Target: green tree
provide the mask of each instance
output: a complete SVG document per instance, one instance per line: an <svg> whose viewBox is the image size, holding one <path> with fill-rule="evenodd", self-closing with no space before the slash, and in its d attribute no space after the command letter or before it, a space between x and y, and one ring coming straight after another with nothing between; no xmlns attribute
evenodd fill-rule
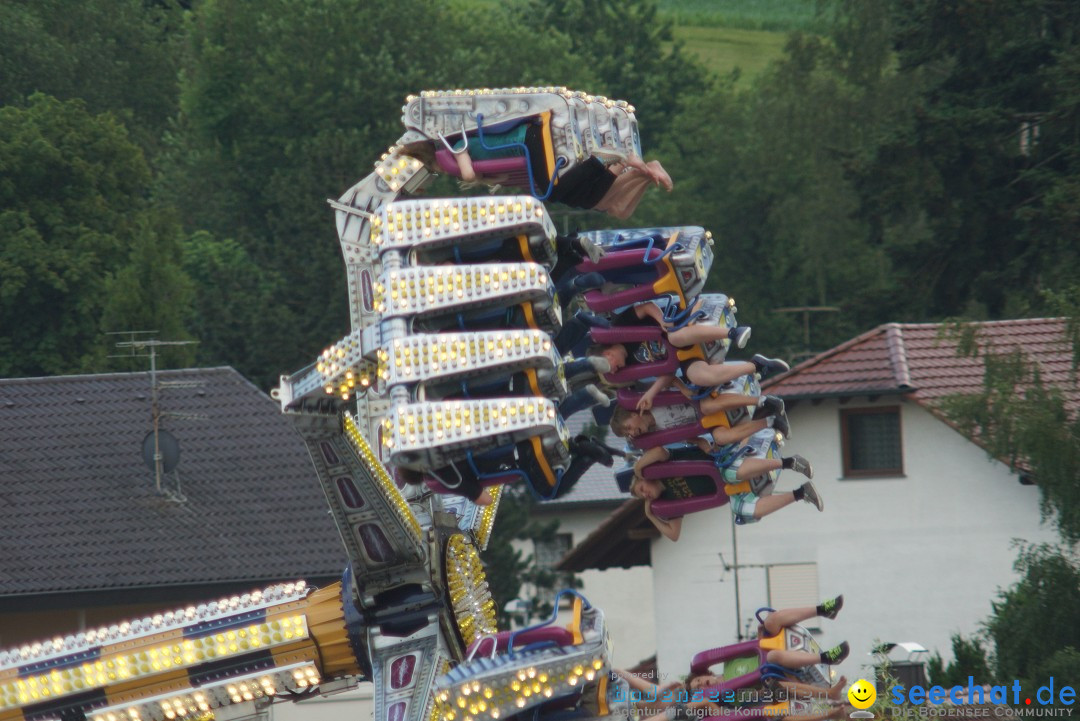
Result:
<svg viewBox="0 0 1080 721"><path fill-rule="evenodd" d="M1076 679L1080 673L1080 626L1075 622L1080 615L1080 566L1071 548L1044 545L1022 548L1015 567L1023 579L1002 593L993 605L993 614L988 623L988 630L995 647L994 662L998 681L1019 679L1026 692L1032 694L1052 676L1056 679Z"/></svg>
<svg viewBox="0 0 1080 721"><path fill-rule="evenodd" d="M537 34L557 37L563 52L588 67L595 76L598 85L577 88L613 98L626 100L635 106L643 144L647 152L662 137L675 118L692 111L695 99L707 85L707 73L692 57L683 52L681 45L673 42L671 21L660 17L654 0L529 0L516 11L520 23ZM577 83L580 71L571 75ZM558 84L571 85L567 79Z"/></svg>
<svg viewBox="0 0 1080 721"><path fill-rule="evenodd" d="M401 135L400 106L407 95L428 88L551 83L575 65L551 39L513 25L502 8L464 11L433 0L332 0L247 2L208 0L200 6L191 31L190 62L183 75L180 118L170 140L169 169L161 191L179 204L185 228L235 240L264 278L287 280L262 309L277 325L282 341L266 349L261 361L273 373L307 364L313 351L344 334L348 328L344 271L326 198L336 197L369 171L381 152ZM219 342L227 361L243 366L248 341L235 337L235 348Z"/></svg>
<svg viewBox="0 0 1080 721"><path fill-rule="evenodd" d="M989 682L992 678L986 652L978 638L967 638L959 634L954 634L951 638L953 659L946 665L940 654L935 653L927 663L927 673L930 684L950 688L957 685L967 687L968 679L972 678L977 685Z"/></svg>
<svg viewBox="0 0 1080 721"><path fill-rule="evenodd" d="M82 101L62 101L40 94L30 97L26 108L0 107L0 283L0 323L6 330L0 342L0 376L24 376L107 370L102 358L109 352L105 331L156 328L180 332L179 307L169 303L183 300L184 280L173 276L178 267L168 265L176 239L153 216L147 198L150 174L140 149L131 142L125 128L109 114L90 115ZM138 276L150 272L169 294L159 304L151 300L154 289Z"/></svg>
<svg viewBox="0 0 1080 721"><path fill-rule="evenodd" d="M1075 231L1079 207L1076 187L1078 147L1077 38L1080 27L1080 12L1075 5L1054 0L1025 0L1009 3L966 1L896 0L890 4L894 30L891 35L898 71L919 89L907 110L880 127L875 152L856 167L864 214L880 228L878 236L913 307L930 317L961 313L975 317L1018 316L1042 311L1036 290L1077 282L1077 248L1066 240Z"/></svg>
<svg viewBox="0 0 1080 721"><path fill-rule="evenodd" d="M167 122L178 108L178 75L183 33L183 7L173 0L83 0L74 3L63 0L11 0L0 4L0 105L22 104L32 93L41 92L63 100L82 98L92 113L111 112L127 125L137 143L146 149L156 147Z"/></svg>
<svg viewBox="0 0 1080 721"><path fill-rule="evenodd" d="M1051 518L1066 541L1072 544L1080 540L1080 421L1067 410L1061 389L1045 386L1036 366L1020 351L1002 355L985 354L983 360L986 370L982 392L945 399L944 408L963 430L979 438L993 457L1003 460L1032 478L1039 485L1044 518Z"/></svg>
<svg viewBox="0 0 1080 721"><path fill-rule="evenodd" d="M1007 462L1039 484L1044 518L1052 518L1062 538L1062 544L1021 547L1015 567L1022 579L999 594L986 627L993 649L993 668L999 684L1018 678L1029 697L1050 678L1075 678L1080 671L1080 628L1074 620L1080 616L1080 567L1075 552L1080 530L1080 422L1065 402L1065 390L1075 391L1076 376L1069 381L1075 387L1063 389L1045 384L1034 361L1019 351L1007 354L984 353L985 375L981 392L951 397L942 406L962 430L979 438L991 456ZM982 351L975 327L961 324L955 330L960 354L975 355ZM1052 307L1075 311L1076 288L1059 294L1045 294L1044 301ZM1076 370L1078 339L1075 315L1067 323L1067 336L1062 342L1073 351L1073 366ZM977 649L964 646L964 656L957 652L957 670L976 664Z"/></svg>
<svg viewBox="0 0 1080 721"><path fill-rule="evenodd" d="M890 25L884 2L841 2L825 36L794 32L788 40L783 57L746 89L736 85L737 74L719 81L714 90L698 100L695 111L678 117L664 157L672 156L672 173L677 181L677 195L671 199L681 223L691 218L714 231L717 241L711 288L730 293L755 329L755 349L787 354L804 351L800 317L769 312L785 306L837 306L841 312L814 317L813 344L818 350L840 342L878 322L901 319L907 311L904 295L893 277L891 261L874 241L875 225L861 214L861 198L850 169L875 146L875 129L901 111L910 93L907 79L897 76L887 54Z"/></svg>
<svg viewBox="0 0 1080 721"><path fill-rule="evenodd" d="M219 240L203 230L194 234L183 244L183 268L194 284L193 316L189 326L192 334L199 342L197 357L200 363L208 365L230 364L247 377L266 387L272 386L283 370L267 363L267 358L283 357L289 340L279 332L278 320L267 312L276 296L286 292L287 285L282 278L259 268L241 246L231 239Z"/></svg>
<svg viewBox="0 0 1080 721"><path fill-rule="evenodd" d="M497 522L487 548L482 555L488 581L496 605L500 626L507 627L513 620L519 624L549 616L553 611L554 594L563 587L566 575L541 567L532 554L526 554L514 547L513 542L530 541L534 543L552 542L558 532L559 522L555 519L544 522L538 520L531 514L536 502L522 485L505 485L499 504ZM511 613L506 610L507 603L516 599L527 601L529 613ZM571 586L581 585L571 576Z"/></svg>

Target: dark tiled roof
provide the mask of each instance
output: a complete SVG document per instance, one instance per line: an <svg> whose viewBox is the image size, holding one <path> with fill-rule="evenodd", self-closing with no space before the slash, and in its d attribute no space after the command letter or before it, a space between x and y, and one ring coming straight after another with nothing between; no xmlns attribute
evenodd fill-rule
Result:
<svg viewBox="0 0 1080 721"><path fill-rule="evenodd" d="M983 322L967 324L977 332L979 354L976 358L957 354L958 339L944 324L885 324L800 364L786 374L764 384L770 393L790 398L899 393L908 393L918 402L930 405L947 395L981 392L984 372L983 358L989 353L1006 353L1019 349L1037 365L1045 383L1061 388L1071 409L1080 407L1080 391L1073 373L1073 351L1067 337L1065 318Z"/></svg>
<svg viewBox="0 0 1080 721"><path fill-rule="evenodd" d="M184 502L171 501L156 492L153 472L144 464L140 447L151 426L150 382L148 373L115 374L0 380L0 596L181 585L326 577L341 573L347 560L302 441L274 402L231 368L161 371L160 409L165 415L160 424L177 438L182 449L178 469Z"/></svg>

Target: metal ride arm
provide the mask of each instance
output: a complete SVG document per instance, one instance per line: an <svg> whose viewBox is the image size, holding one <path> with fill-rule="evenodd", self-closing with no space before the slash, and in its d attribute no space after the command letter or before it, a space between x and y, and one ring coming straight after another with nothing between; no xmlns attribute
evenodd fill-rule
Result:
<svg viewBox="0 0 1080 721"><path fill-rule="evenodd" d="M453 721L454 710L437 705L431 686L453 670L499 694L499 702L475 716L495 719L536 708L548 697L566 697L588 716L607 716L608 640L599 608L578 606L573 644L510 653L514 661L484 669L485 659L463 664L468 646L496 633L495 612L478 553L490 539L500 490L487 489L494 501L484 509L459 496L431 494L424 486L403 483L396 468L422 475L491 447L527 448L529 471L555 489L569 460L568 433L556 407L567 391L560 355L553 348L563 319L550 274L557 264L556 235L525 157L530 195L436 199L400 198L423 189L438 166L417 149L461 133L492 150L481 136L500 132L499 124L527 122L542 129L541 163L552 185L589 157L610 162L641 154L633 108L626 103L558 88L516 88L502 90L436 91L409 98L403 110L406 133L375 165L374 171L331 203L347 274L351 331L306 368L283 378L275 396L302 436L351 563L341 583L314 592L292 583L0 654L0 721L196 721L252 715L268 701L343 690L366 678L375 682L375 721ZM664 259L672 288L698 291L711 261L711 238L682 228L682 244ZM516 378L511 397L471 394L512 375Z"/></svg>

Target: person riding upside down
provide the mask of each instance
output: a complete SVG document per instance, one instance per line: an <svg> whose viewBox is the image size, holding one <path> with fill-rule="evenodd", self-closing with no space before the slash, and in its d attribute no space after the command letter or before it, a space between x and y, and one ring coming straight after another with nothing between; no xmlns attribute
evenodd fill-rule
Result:
<svg viewBox="0 0 1080 721"><path fill-rule="evenodd" d="M714 495L717 491L712 478L698 477L651 479L643 477L642 472L648 465L674 460L710 461L716 464L727 483L739 483L778 469L792 470L805 475L809 480L813 476L812 466L803 456L795 455L781 459L745 457L735 446L726 446L717 454L704 439L698 439L695 445L650 448L634 463L634 478L631 485L631 494L645 501L645 514L657 529L670 540L677 541L681 533L682 518L661 519L652 511L652 504L656 501ZM729 502L735 522L740 525L752 523L797 501L804 501L823 511L824 505L814 485L809 481L790 492L760 496L748 490L730 495Z"/></svg>
<svg viewBox="0 0 1080 721"><path fill-rule="evenodd" d="M705 715L730 715L733 705L737 707L753 706L772 701L771 691L782 690L789 698L804 699L818 698L834 706L828 710L813 714L774 714L790 721L819 721L839 717L845 711L840 698L847 679L841 676L832 686L825 687L785 678L761 678L753 685L718 693L726 681L753 673L761 668L761 662L791 670L796 670L819 664L837 665L847 658L850 648L846 641L821 653L783 649L771 649L763 655L760 651L726 660L722 676L704 672L692 672L684 683L674 682L661 687L647 681L639 676L620 670L615 672L628 681L630 687L642 693L644 697L637 705L645 711L664 711L667 718L673 721ZM790 627L815 617L835 619L844 604L841 595L814 606L785 609L770 612L757 628L758 640L774 638Z"/></svg>

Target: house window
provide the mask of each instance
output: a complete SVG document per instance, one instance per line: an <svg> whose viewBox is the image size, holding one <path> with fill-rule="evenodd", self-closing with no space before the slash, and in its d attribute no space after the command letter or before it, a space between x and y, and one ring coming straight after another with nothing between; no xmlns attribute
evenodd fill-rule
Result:
<svg viewBox="0 0 1080 721"><path fill-rule="evenodd" d="M900 410L898 406L841 410L841 429L844 477L898 476L903 474L903 465L900 423Z"/></svg>
<svg viewBox="0 0 1080 721"><path fill-rule="evenodd" d="M817 605L820 601L818 583L817 563L798 563L796 564L776 564L767 566L767 577L769 604L773 609L797 608Z"/></svg>
<svg viewBox="0 0 1080 721"><path fill-rule="evenodd" d="M534 540L534 550L535 560L538 566L546 570L552 570L571 548L572 544L572 533L557 533L549 541L540 541Z"/></svg>

